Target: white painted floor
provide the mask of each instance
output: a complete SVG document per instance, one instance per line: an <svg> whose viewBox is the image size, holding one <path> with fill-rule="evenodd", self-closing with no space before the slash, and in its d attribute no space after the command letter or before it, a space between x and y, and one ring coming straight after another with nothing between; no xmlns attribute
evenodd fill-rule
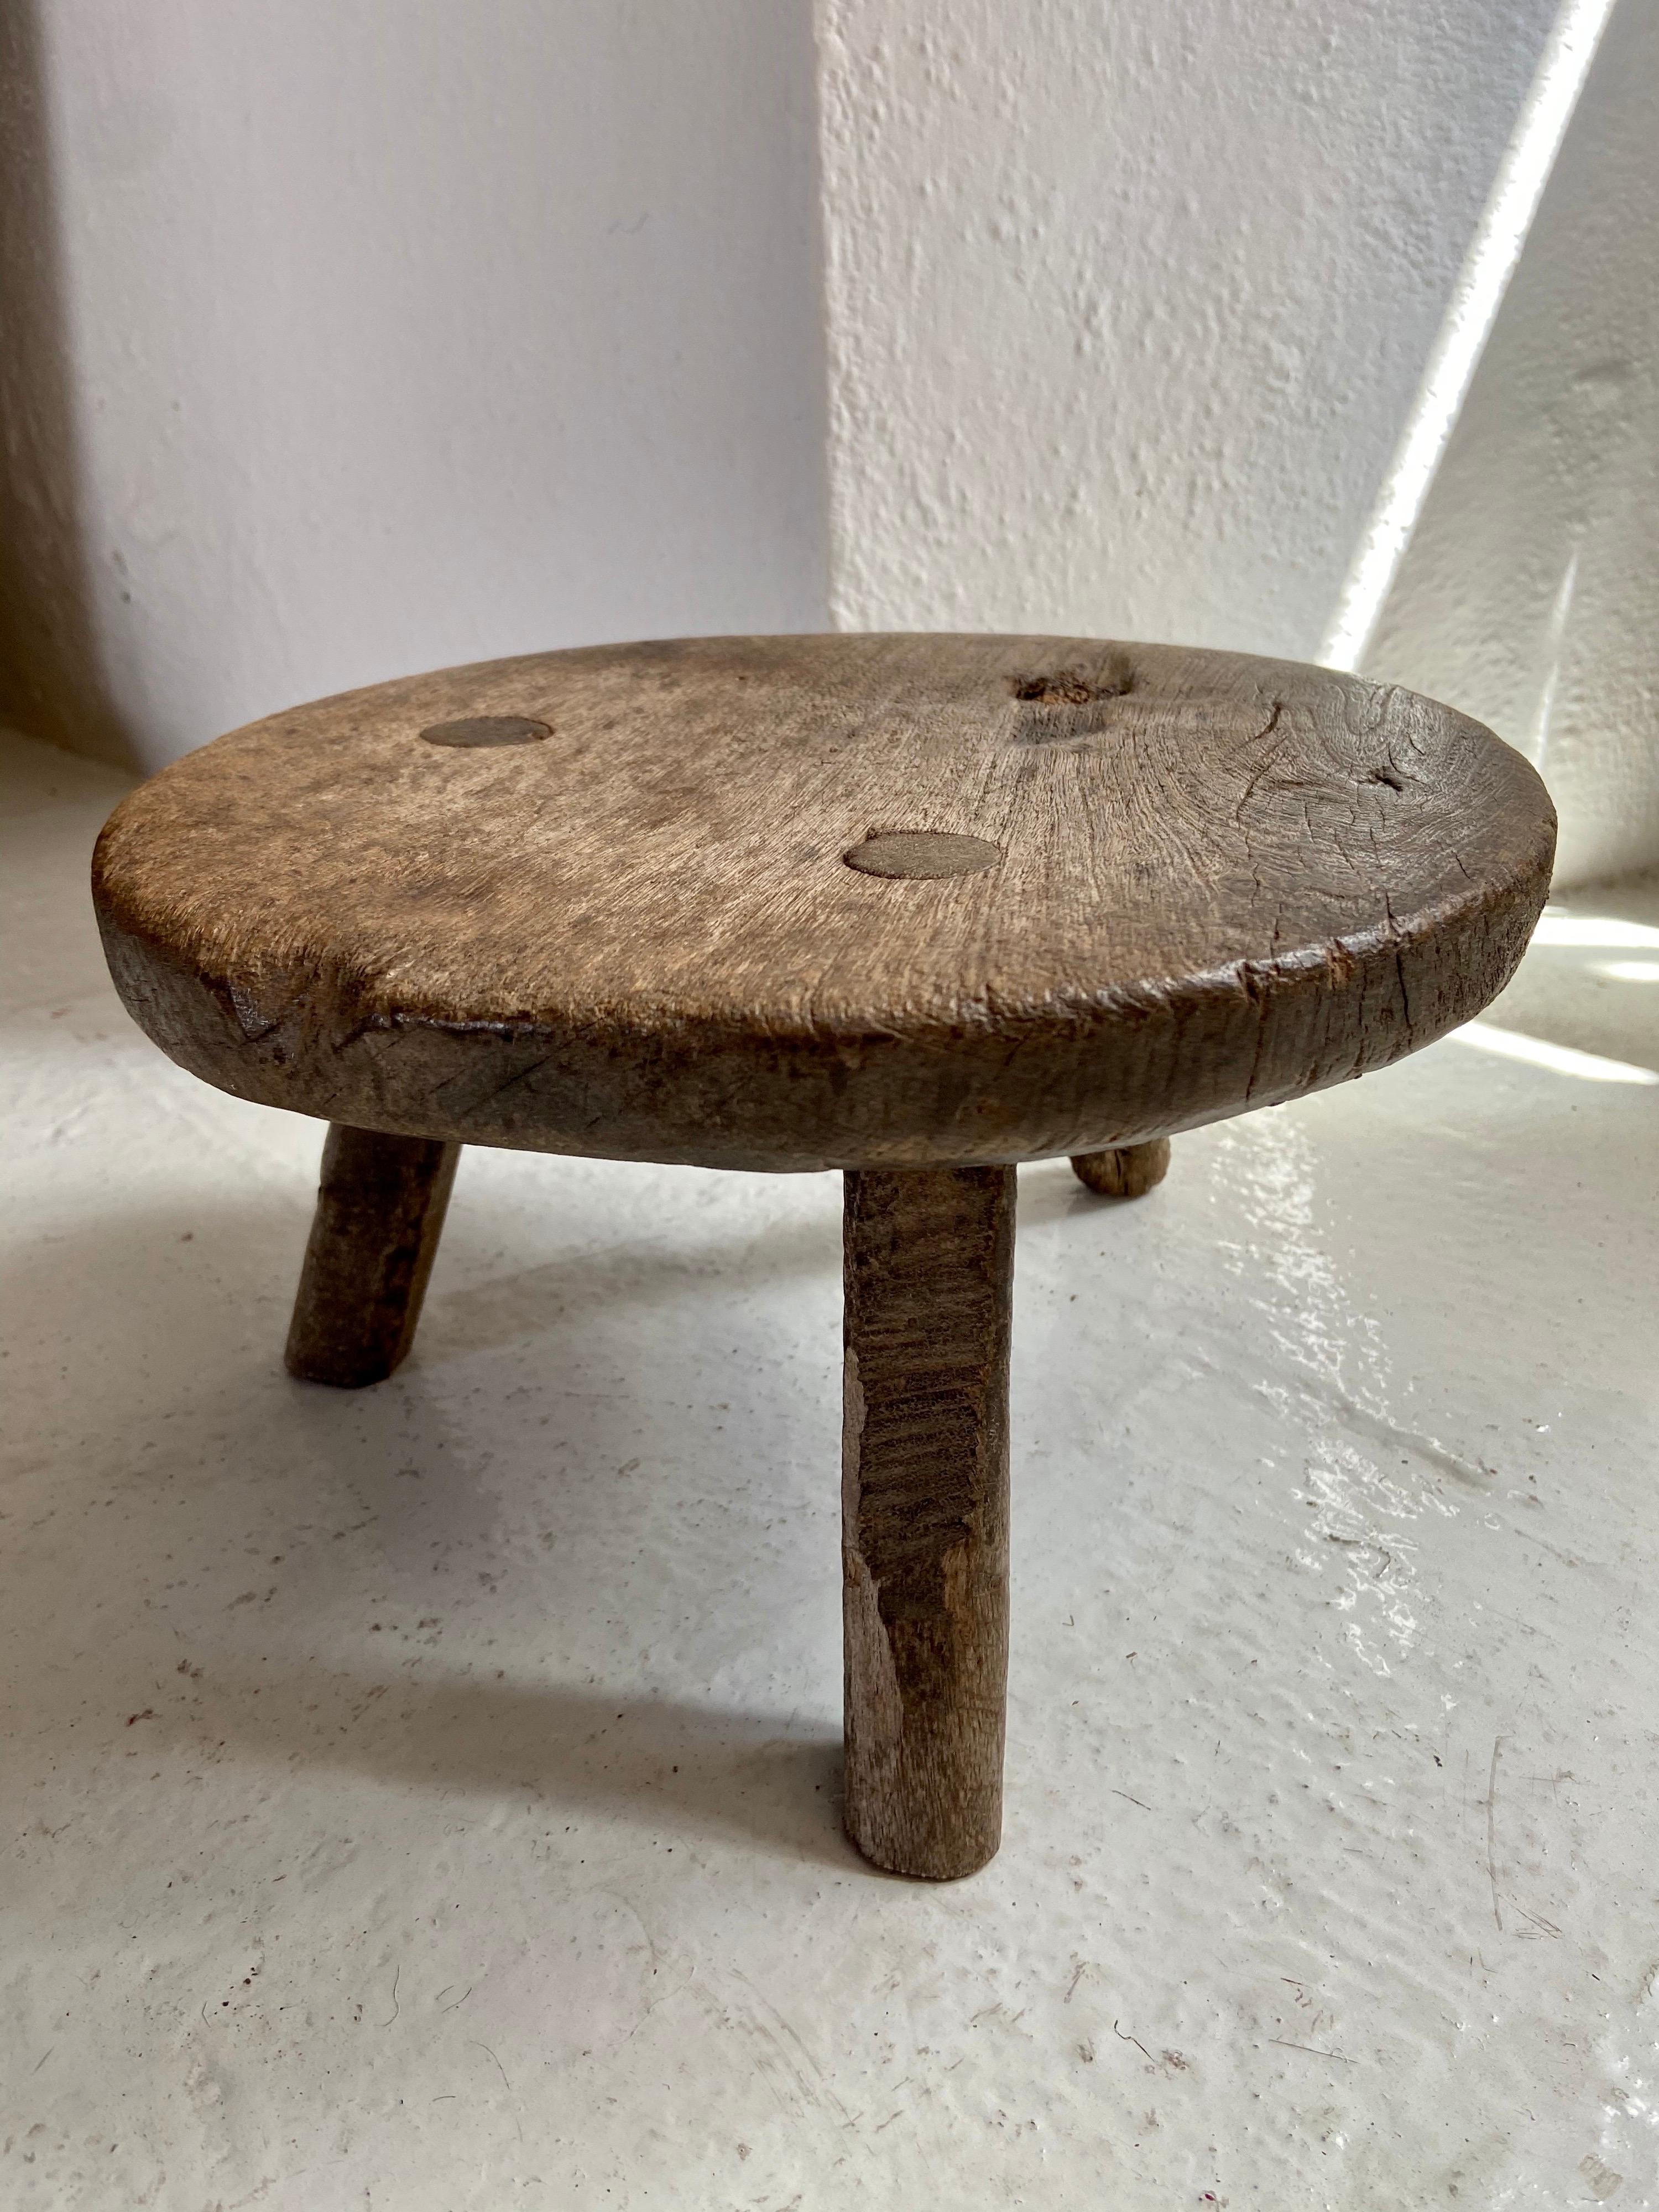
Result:
<svg viewBox="0 0 1659 2212"><path fill-rule="evenodd" d="M910 1886L869 1872L837 1828L838 1188L833 1177L772 1179L468 1153L415 1358L393 1382L356 1396L291 1382L279 1360L321 1129L210 1092L164 1061L121 1013L105 978L82 885L92 835L121 787L106 770L27 744L15 749L6 978L8 1423L1 1626L9 1689L0 2198L7 2211L505 2212L507 2207L1042 2209L1659 2206L1659 1483L1656 1456L1659 894L1575 899L1491 1022L1568 1050L1555 1066L1454 1039L1367 1083L1178 1140L1169 1182L1139 1206L1103 1206L1054 1163L1022 1175L1015 1395L1015 1610L1006 1842L991 1869L960 1886Z"/></svg>

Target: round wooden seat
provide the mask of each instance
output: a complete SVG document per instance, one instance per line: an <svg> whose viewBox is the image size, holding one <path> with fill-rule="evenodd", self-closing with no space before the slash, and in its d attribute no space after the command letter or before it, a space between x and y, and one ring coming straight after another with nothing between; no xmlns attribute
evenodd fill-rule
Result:
<svg viewBox="0 0 1659 2212"><path fill-rule="evenodd" d="M777 1170L1005 1162L1130 1145L1382 1066L1470 1016L1503 985L1525 944L1548 880L1553 817L1533 770L1483 728L1446 707L1329 672L1238 655L1066 638L853 635L690 641L549 653L398 681L272 716L185 757L128 799L100 842L94 893L115 978L137 1018L175 1060L236 1095L384 1133L618 1158Z"/></svg>
<svg viewBox="0 0 1659 2212"><path fill-rule="evenodd" d="M973 1872L1000 1837L1008 1585L1008 1366L1017 1162L1063 1152L1102 1196L1137 1197L1163 1176L1170 1133L1379 1067L1476 1012L1508 980L1547 894L1554 818L1538 777L1490 732L1446 707L1329 672L1236 655L1067 638L854 636L692 641L550 653L398 681L274 716L183 759L123 802L99 842L93 886L112 972L130 1010L175 1060L229 1092L330 1120L318 1208L288 1346L295 1376L349 1388L383 1379L409 1349L462 1143L746 1169L845 1169L844 1596L848 1830L877 1864L932 1879Z"/></svg>

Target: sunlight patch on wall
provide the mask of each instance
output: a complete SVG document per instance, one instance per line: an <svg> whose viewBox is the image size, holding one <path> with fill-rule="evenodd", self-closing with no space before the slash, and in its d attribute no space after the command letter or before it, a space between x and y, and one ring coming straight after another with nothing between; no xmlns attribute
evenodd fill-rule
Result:
<svg viewBox="0 0 1659 2212"><path fill-rule="evenodd" d="M1366 650L1519 257L1615 0L1565 0L1469 250L1410 415L1320 652L1321 662L1338 670L1354 671Z"/></svg>

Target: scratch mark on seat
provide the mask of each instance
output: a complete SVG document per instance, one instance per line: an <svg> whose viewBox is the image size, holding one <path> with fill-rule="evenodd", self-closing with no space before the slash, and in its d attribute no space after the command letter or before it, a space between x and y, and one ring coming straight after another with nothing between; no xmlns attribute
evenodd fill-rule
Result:
<svg viewBox="0 0 1659 2212"><path fill-rule="evenodd" d="M1234 811L1234 822L1242 827L1242 817L1258 786L1279 757L1284 746L1276 744L1251 775ZM1251 742L1259 744L1272 736L1278 726L1283 712L1284 701L1275 701L1267 720Z"/></svg>

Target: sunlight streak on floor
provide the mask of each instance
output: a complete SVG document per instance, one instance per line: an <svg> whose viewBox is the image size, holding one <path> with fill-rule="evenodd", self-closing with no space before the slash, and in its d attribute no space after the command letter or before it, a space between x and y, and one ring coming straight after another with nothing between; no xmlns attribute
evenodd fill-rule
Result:
<svg viewBox="0 0 1659 2212"><path fill-rule="evenodd" d="M1462 1042L1499 1056L1512 1059L1583 1080L1641 1085L1659 1085L1659 1072L1564 1046L1478 1020L1449 1032L1451 1041Z"/></svg>

